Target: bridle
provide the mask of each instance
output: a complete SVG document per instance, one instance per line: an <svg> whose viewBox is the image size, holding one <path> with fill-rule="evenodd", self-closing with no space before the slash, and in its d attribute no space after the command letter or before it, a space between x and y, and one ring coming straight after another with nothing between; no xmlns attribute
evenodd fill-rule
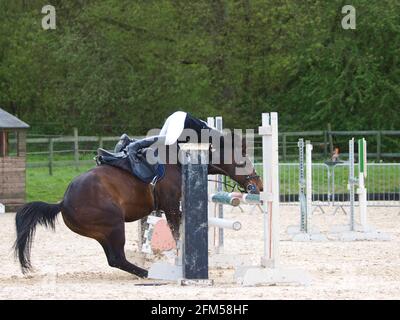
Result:
<svg viewBox="0 0 400 320"><path fill-rule="evenodd" d="M244 181L245 189L242 187L236 182L232 185L225 182L218 181L214 180L207 180L210 181L215 181L220 183L227 187L227 186L232 188L231 192L232 192L237 188L240 192L249 193L255 193L257 189L257 185L255 184L250 181L254 179L258 179L262 178L258 175L256 174L245 175ZM211 163L211 161L210 160L209 166L224 175L229 177L229 176L228 172L227 172L221 168ZM241 168L245 167L246 163L245 161L243 164L236 164L236 167ZM210 142L210 147L209 151L211 155L212 152L212 145Z"/></svg>
<svg viewBox="0 0 400 320"><path fill-rule="evenodd" d="M260 176L256 174L251 174L253 175L247 175L245 176L245 180L246 190L242 187L236 182L233 185L226 182L223 182L216 180L209 179L208 181L213 182L218 182L222 184L226 187L228 186L228 187L232 188L231 192L235 191L235 188L241 192L244 193L253 193L257 190L257 186L253 183L248 183L253 179L258 179L262 178ZM224 175L229 177L229 174L224 170L217 166L210 163L208 165L220 172Z"/></svg>
<svg viewBox="0 0 400 320"><path fill-rule="evenodd" d="M251 183L250 183L246 185L246 192L250 193L254 193L257 189L257 186L255 184ZM245 181L247 182L253 179L260 179L260 176L256 174L252 174L254 175L248 175L245 177Z"/></svg>

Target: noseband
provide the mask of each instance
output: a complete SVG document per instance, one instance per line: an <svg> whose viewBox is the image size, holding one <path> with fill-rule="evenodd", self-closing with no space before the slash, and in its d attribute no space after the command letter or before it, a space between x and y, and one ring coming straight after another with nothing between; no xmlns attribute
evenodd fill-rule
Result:
<svg viewBox="0 0 400 320"><path fill-rule="evenodd" d="M246 187L246 191L249 193L255 193L256 189L257 191L257 186L253 183L248 183ZM245 181L248 182L253 179L260 179L260 176L255 174L253 175L248 175L245 177Z"/></svg>

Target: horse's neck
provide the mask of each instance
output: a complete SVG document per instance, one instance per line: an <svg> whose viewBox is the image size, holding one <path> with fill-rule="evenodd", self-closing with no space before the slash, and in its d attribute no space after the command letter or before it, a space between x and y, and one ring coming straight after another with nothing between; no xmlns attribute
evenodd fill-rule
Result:
<svg viewBox="0 0 400 320"><path fill-rule="evenodd" d="M227 172L222 168L216 165L208 165L208 174L216 175L217 174L228 176L229 176L228 172Z"/></svg>

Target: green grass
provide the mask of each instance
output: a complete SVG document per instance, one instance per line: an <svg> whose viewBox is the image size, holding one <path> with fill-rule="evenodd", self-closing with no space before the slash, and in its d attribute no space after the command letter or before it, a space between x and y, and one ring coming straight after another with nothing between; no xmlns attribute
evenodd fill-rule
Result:
<svg viewBox="0 0 400 320"><path fill-rule="evenodd" d="M27 159L28 163L40 162L47 163L48 163L49 159L50 158L46 155L38 154L28 154ZM68 153L55 153L53 157L53 161L72 161L75 159L74 158L69 151ZM93 160L95 154L94 152L90 152L82 153L82 151L79 155L79 160Z"/></svg>
<svg viewBox="0 0 400 320"><path fill-rule="evenodd" d="M48 168L27 168L27 197L28 201L43 201L53 203L61 200L68 185L76 176L95 166L94 161L92 165L81 165L78 172L74 167L54 167L52 176L49 175ZM390 166L369 167L368 176L366 182L366 186L369 192L377 193L400 192L400 166ZM288 166L280 166L280 194L297 194L299 186L298 183L298 165ZM327 171L325 167L321 166L313 167L313 189L314 193L327 193L328 189ZM347 193L348 167L337 167L335 170L335 193L340 194ZM258 174L262 176L261 168L257 167Z"/></svg>
<svg viewBox="0 0 400 320"><path fill-rule="evenodd" d="M62 199L66 189L69 184L73 179L75 177L93 167L93 166L81 166L78 172L75 168L69 167L54 168L52 177L48 174L48 168L28 168L26 177L27 179L26 185L27 193L27 201L42 201L52 203L58 202Z"/></svg>

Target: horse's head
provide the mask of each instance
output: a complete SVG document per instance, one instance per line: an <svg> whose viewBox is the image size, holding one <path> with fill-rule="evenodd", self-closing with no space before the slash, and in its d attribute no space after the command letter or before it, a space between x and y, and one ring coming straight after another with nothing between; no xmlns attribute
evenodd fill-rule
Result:
<svg viewBox="0 0 400 320"><path fill-rule="evenodd" d="M215 148L212 141L210 145L210 155L209 174L222 174L228 176L242 187L248 193L258 193L263 190L263 184L261 178L256 172L254 166L247 153L246 143L246 139L239 136L239 135L229 132L221 135L219 140L220 144L219 148ZM219 155L215 155L214 152L219 152ZM215 161L217 159L220 161Z"/></svg>

